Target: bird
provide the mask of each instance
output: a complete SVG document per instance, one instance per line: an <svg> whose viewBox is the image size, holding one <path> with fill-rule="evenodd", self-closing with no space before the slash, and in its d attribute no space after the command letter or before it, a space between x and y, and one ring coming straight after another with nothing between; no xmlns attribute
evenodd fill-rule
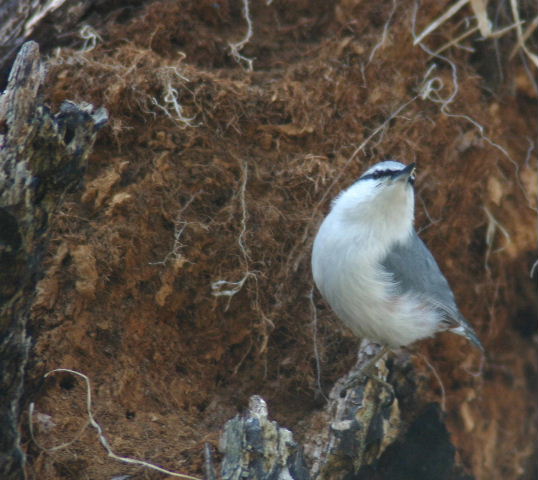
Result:
<svg viewBox="0 0 538 480"><path fill-rule="evenodd" d="M483 347L475 331L459 310L451 288L430 251L418 235L414 226L415 206L415 195L414 191L416 163L406 165L394 160L385 160L366 170L358 180L334 199L330 211L321 224L313 243L311 265L314 282L324 298L338 318L357 336L379 343L383 347L368 366L372 365L388 351L408 346L419 340L430 337L441 331L447 331L463 336L483 352Z"/></svg>

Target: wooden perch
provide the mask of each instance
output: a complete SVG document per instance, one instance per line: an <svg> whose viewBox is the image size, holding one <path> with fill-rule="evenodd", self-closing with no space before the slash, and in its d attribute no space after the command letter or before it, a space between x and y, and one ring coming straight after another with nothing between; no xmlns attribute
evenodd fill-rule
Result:
<svg viewBox="0 0 538 480"><path fill-rule="evenodd" d="M311 423L311 430L306 436L308 440L305 448L311 464L310 472L306 466L301 449L293 439L292 433L269 420L265 401L257 396L251 397L247 413L243 416L238 416L226 423L221 442L221 450L224 455L222 466L222 476L223 480L256 479L290 479L299 480L311 478L329 479L342 478L348 473L358 472L364 463L371 463L381 455L387 446L395 440L399 432L400 422L398 402L378 381L365 378L354 387L343 391L343 387L350 377L356 375L360 368L375 355L377 348L367 343L360 349L358 362L345 378L340 379L331 391L328 404L323 414ZM384 364L378 371L378 376L385 381L388 371Z"/></svg>
<svg viewBox="0 0 538 480"><path fill-rule="evenodd" d="M350 378L355 377L377 352L378 346L365 341L359 350L357 362L347 375L336 382L329 395L329 401L320 419L328 426L320 432L311 431L307 436L308 440L305 448L312 463L311 473L313 478L327 479L342 478L350 472L357 473L363 465L373 463L397 437L401 428L399 401L379 381L369 378L364 378L355 386L344 391L344 386ZM376 375L379 380L386 381L388 373L384 360L379 360Z"/></svg>
<svg viewBox="0 0 538 480"><path fill-rule="evenodd" d="M251 396L247 413L243 416L237 416L226 423L221 441L220 449L224 455L222 466L222 480L258 479L307 480L309 476L301 450L295 441L290 431L269 420L266 402L260 396Z"/></svg>
<svg viewBox="0 0 538 480"><path fill-rule="evenodd" d="M359 350L358 361L348 375L337 381L331 392L324 411L311 417L303 434L304 446L300 446L293 438L293 434L268 418L266 403L258 396L251 397L248 412L227 422L221 439L222 463L222 478L226 480L255 479L301 480L308 479L338 480L343 479L397 479L432 480L465 478L459 477L455 465L455 451L437 405L424 403L415 394L415 377L407 356L402 356L393 361L390 373L386 361L380 360L377 364L377 377L385 382L389 376L396 391L396 397L376 379L365 378L352 388L343 388L377 352L378 347L364 340ZM409 417L413 420L408 423L401 419L398 396L404 394Z"/></svg>
<svg viewBox="0 0 538 480"><path fill-rule="evenodd" d="M48 220L55 209L62 194L71 187L79 184L98 130L107 122L108 116L105 108L95 109L89 104L77 104L67 101L62 104L58 113L54 114L40 101L39 92L45 78L37 43L26 42L22 47L13 65L6 89L0 98L0 439L0 478L7 480L24 478L24 455L20 447L19 418L24 375L31 341L27 334L26 328L37 281L41 272L41 261L46 247Z"/></svg>

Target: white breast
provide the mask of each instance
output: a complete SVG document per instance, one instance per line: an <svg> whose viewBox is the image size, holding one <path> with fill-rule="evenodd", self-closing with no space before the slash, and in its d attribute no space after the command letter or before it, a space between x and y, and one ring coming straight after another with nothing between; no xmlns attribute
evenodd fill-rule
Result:
<svg viewBox="0 0 538 480"><path fill-rule="evenodd" d="M414 294L398 295L391 275L383 270L380 263L394 242L406 241L413 229L413 203L409 210L409 199L403 198L396 202L392 199L387 199L388 206L382 201L375 202L375 209L371 208L373 202L357 201L366 198L354 187L362 185L355 184L336 200L330 213L324 220L314 241L312 257L312 267L314 280L322 294L336 314L357 336L368 338L393 348L407 345L419 339L433 335L438 329L441 318L438 313Z"/></svg>

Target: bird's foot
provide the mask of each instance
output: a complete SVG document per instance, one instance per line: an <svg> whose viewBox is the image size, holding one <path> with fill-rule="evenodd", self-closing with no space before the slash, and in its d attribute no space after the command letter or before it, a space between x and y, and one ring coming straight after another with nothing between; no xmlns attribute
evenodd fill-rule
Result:
<svg viewBox="0 0 538 480"><path fill-rule="evenodd" d="M376 382L384 388L388 395L388 397L385 401L383 406L391 406L394 401L396 397L395 396L395 392L393 386L389 383L378 376L376 375L368 375L368 377L372 380Z"/></svg>
<svg viewBox="0 0 538 480"><path fill-rule="evenodd" d="M342 397L346 395L347 390L358 385L359 384L364 382L367 378L373 381L378 383L388 394L388 399L384 402L384 406L391 406L395 399L395 394L393 386L389 383L384 380L379 376L367 371L360 371L353 375L343 386L340 394Z"/></svg>
<svg viewBox="0 0 538 480"><path fill-rule="evenodd" d="M356 386L359 384L364 382L368 376L365 372L359 371L352 375L342 387L342 392L344 393L351 388Z"/></svg>

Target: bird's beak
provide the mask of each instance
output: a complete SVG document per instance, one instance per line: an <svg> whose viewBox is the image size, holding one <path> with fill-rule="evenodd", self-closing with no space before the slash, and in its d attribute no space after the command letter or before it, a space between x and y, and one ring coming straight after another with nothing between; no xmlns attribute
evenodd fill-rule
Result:
<svg viewBox="0 0 538 480"><path fill-rule="evenodd" d="M392 177L393 182L400 182L398 181L406 182L414 173L416 169L416 163L414 162L407 166L402 170L396 174Z"/></svg>

